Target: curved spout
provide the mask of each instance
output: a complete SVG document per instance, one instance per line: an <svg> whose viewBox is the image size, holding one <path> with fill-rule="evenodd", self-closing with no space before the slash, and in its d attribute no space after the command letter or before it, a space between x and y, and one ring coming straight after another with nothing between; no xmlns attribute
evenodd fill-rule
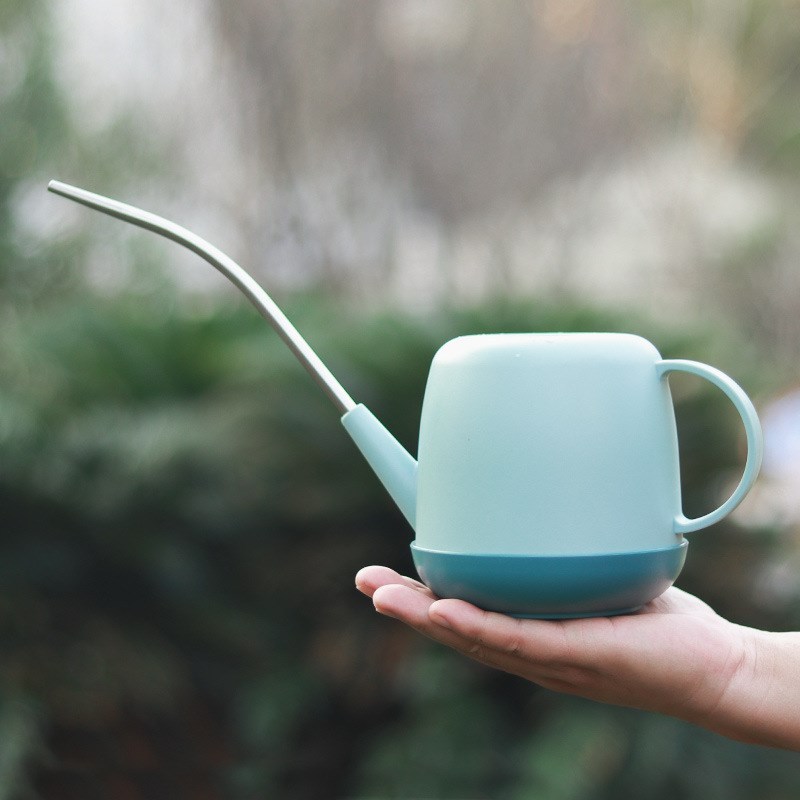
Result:
<svg viewBox="0 0 800 800"><path fill-rule="evenodd" d="M184 246L203 258L232 282L250 301L277 332L295 355L332 401L342 416L341 422L413 527L416 507L416 461L362 404L357 405L263 288L242 268L218 249L190 231L162 217L85 190L53 180L48 185L49 191L163 236Z"/></svg>
<svg viewBox="0 0 800 800"><path fill-rule="evenodd" d="M204 259L231 281L250 301L277 332L306 369L326 393L341 414L346 414L357 405L271 298L249 274L224 253L194 233L160 216L91 192L53 180L48 183L48 190L89 207L163 236L189 249Z"/></svg>

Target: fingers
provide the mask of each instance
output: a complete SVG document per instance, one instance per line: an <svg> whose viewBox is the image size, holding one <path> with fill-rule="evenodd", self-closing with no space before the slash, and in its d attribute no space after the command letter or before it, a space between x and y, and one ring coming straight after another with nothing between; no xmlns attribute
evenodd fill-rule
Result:
<svg viewBox="0 0 800 800"><path fill-rule="evenodd" d="M560 620L522 619L483 610L463 601L448 599L433 602L428 613L440 626L447 627L460 637L474 643L489 654L493 662L502 661L505 669L522 674L541 683L544 678L586 677L597 673L600 665L615 657L618 647L615 623L607 618L595 618Z"/></svg>
<svg viewBox="0 0 800 800"><path fill-rule="evenodd" d="M434 602L433 598L428 596L412 587L399 583L392 583L378 587L372 597L375 608L379 613L398 619L418 629L431 627L428 613L429 606Z"/></svg>
<svg viewBox="0 0 800 800"><path fill-rule="evenodd" d="M499 658L508 669L512 661L522 664L558 667L571 659L582 661L587 657L580 646L573 648L570 641L573 637L565 633L562 623L540 620L521 620L497 613L483 611L464 601L450 599L440 600L423 584L383 566L369 566L360 570L356 577L356 587L363 593L372 598L377 611L401 621L427 636L448 645L473 658L496 665Z"/></svg>
<svg viewBox="0 0 800 800"><path fill-rule="evenodd" d="M458 600L439 600L422 584L384 567L368 567L359 572L356 581L358 589L372 598L375 609L380 613L399 620L418 632L479 663L520 676L551 689L572 692L585 683L586 676L595 670L570 662L570 643L561 623L552 621L515 619L502 614L483 611L466 602ZM586 653L577 648L572 657L585 663Z"/></svg>
<svg viewBox="0 0 800 800"><path fill-rule="evenodd" d="M425 585L413 579L403 576L388 568L380 566L371 566L361 569L356 577L356 587L363 593L372 598L376 610L380 613L398 620L408 625L420 633L472 658L488 663L488 650L479 643L465 638L429 616L429 608L438 599Z"/></svg>
<svg viewBox="0 0 800 800"><path fill-rule="evenodd" d="M446 599L434 602L429 609L429 615L437 624L486 649L531 662L543 664L563 662L567 644L561 624L553 621L539 620L524 620L497 613L485 611L461 600Z"/></svg>
<svg viewBox="0 0 800 800"><path fill-rule="evenodd" d="M372 597L377 589L382 586L395 584L407 587L423 594L431 599L436 598L425 585L413 579L401 575L387 567L379 566L369 566L362 569L357 573L355 581L357 589L367 596Z"/></svg>
<svg viewBox="0 0 800 800"><path fill-rule="evenodd" d="M555 662L549 664L546 648L543 655L537 651L534 640L525 640L530 634L526 627L530 621L516 620L503 615L485 612L465 602L456 600L438 601L423 593L402 584L387 584L375 589L372 602L379 613L398 619L424 635L455 650L461 654L488 666L519 675L552 688L565 688L567 679L575 670ZM538 621L531 627L536 628L540 625L546 630L559 624ZM497 633L494 629L495 619L503 626L505 632Z"/></svg>
<svg viewBox="0 0 800 800"><path fill-rule="evenodd" d="M378 587L372 596L375 609L380 613L398 620L413 628L418 632L464 654L470 655L469 650L475 645L451 630L436 623L429 615L429 608L436 599L428 591L422 592L418 588L398 583L390 583Z"/></svg>

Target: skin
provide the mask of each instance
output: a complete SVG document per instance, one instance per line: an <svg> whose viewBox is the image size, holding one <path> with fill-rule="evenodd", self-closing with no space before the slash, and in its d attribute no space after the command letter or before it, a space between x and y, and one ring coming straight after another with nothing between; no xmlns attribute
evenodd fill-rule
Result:
<svg viewBox="0 0 800 800"><path fill-rule="evenodd" d="M552 690L581 696L597 701L662 713L689 721L731 738L750 743L800 750L800 633L771 633L740 626L723 619L699 599L674 587L633 615L567 620L523 620L482 610L462 600L436 598L423 584L379 565L363 568L356 577L356 588L372 599L376 610L482 664L508 672Z"/></svg>

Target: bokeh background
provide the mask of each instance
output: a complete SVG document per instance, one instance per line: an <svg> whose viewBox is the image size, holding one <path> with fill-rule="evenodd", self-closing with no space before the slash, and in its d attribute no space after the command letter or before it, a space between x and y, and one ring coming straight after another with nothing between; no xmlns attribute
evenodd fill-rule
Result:
<svg viewBox="0 0 800 800"><path fill-rule="evenodd" d="M170 216L220 246L261 279L351 393L369 405L413 452L428 363L440 343L460 333L529 330L623 330L647 335L665 355L709 361L742 382L763 414L767 438L765 469L757 488L733 518L695 537L680 584L737 622L778 630L800 627L800 4L786 0L491 0L326 0L315 2L236 0L0 0L0 799L423 798L780 800L800 793L800 755L738 744L671 719L562 697L473 665L377 616L352 586L358 567L380 562L408 572L411 533L349 442L333 409L254 310L205 263L165 242L47 194L47 179L58 178ZM744 456L738 420L722 396L693 379L672 381L680 430L685 510L690 516L713 507L736 479Z"/></svg>

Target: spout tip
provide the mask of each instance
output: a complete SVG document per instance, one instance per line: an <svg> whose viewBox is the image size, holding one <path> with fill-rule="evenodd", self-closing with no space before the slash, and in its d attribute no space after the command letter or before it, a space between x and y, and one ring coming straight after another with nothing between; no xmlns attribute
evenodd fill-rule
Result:
<svg viewBox="0 0 800 800"><path fill-rule="evenodd" d="M53 193L69 197L71 194L70 190L74 188L62 182L51 178L47 185L47 190Z"/></svg>

